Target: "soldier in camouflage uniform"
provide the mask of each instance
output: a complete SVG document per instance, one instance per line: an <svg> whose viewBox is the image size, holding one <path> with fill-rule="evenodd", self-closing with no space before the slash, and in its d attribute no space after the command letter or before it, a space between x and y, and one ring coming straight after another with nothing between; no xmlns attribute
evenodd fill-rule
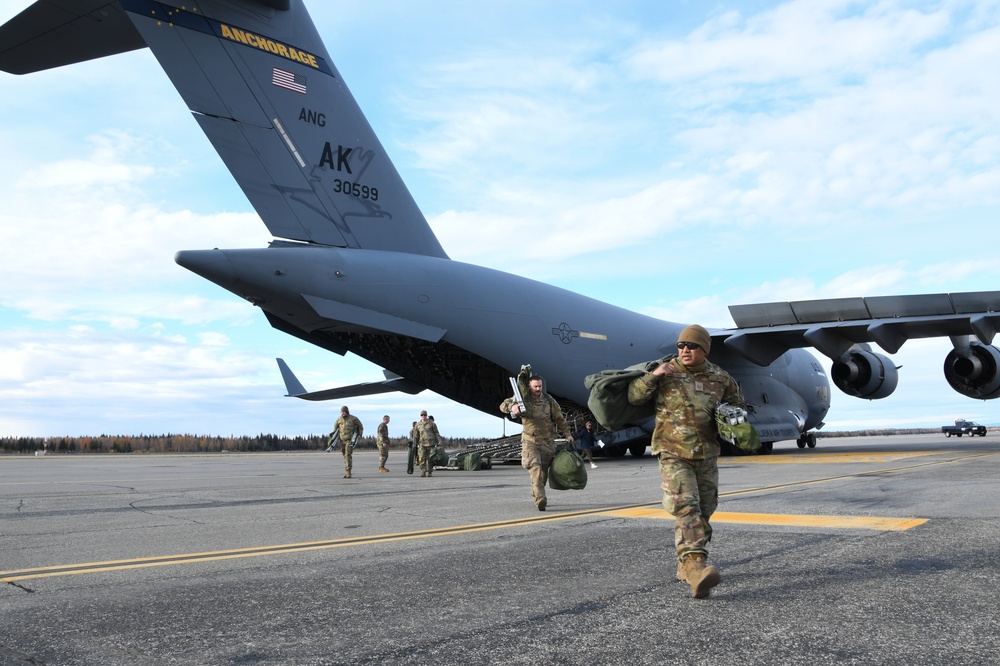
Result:
<svg viewBox="0 0 1000 666"><path fill-rule="evenodd" d="M352 464L353 464L352 455L353 451L352 444L363 435L363 426L358 418L350 414L347 406L341 407L341 414L334 424L334 429L330 436L331 442L335 433L339 434L340 443L344 458L345 466L345 473L344 478L351 478Z"/></svg>
<svg viewBox="0 0 1000 666"><path fill-rule="evenodd" d="M555 399L543 390L543 379L536 375L528 377L528 392L523 396L524 402L523 413L514 398L509 398L500 405L500 411L514 418L520 418L523 426L521 459L523 467L529 471L531 482L531 495L539 511L545 511L547 504L545 489L549 467L555 454L555 438L560 432L565 434L567 442L573 441L570 429Z"/></svg>
<svg viewBox="0 0 1000 666"><path fill-rule="evenodd" d="M419 449L416 444L418 436L417 425L418 421L413 421L411 427L409 434L408 448L407 473L412 475L413 471L414 463L419 467Z"/></svg>
<svg viewBox="0 0 1000 666"><path fill-rule="evenodd" d="M427 411L423 410L420 414L420 420L416 425L414 442L419 452L419 465L421 469L420 477L431 477L433 472L433 465L432 456L434 448L440 444L440 437L438 429L434 421L428 419Z"/></svg>
<svg viewBox="0 0 1000 666"><path fill-rule="evenodd" d="M388 424L391 418L384 414L382 422L377 426L377 445L379 452L379 463L378 472L386 472L390 471L384 466L387 461L389 445Z"/></svg>
<svg viewBox="0 0 1000 666"><path fill-rule="evenodd" d="M709 520L718 505L718 459L720 448L716 435L715 408L722 401L745 409L746 405L738 385L730 375L707 359L712 339L704 327L692 325L682 331L677 341L678 357L633 380L629 386L628 401L637 406L655 398L656 418L651 451L658 456L663 490L663 505L675 518L675 541L678 564L677 578L689 583L692 597L701 598L709 596L711 589L722 580L717 567L707 565L707 544L713 535Z"/></svg>

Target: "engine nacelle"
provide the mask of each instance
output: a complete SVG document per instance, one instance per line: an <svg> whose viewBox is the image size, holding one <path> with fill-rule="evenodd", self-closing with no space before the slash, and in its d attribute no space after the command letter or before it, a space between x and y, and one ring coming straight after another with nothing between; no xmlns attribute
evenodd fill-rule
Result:
<svg viewBox="0 0 1000 666"><path fill-rule="evenodd" d="M846 394L856 397L870 399L882 399L892 394L898 384L898 373L896 367L887 356L859 349L850 351L847 360L834 362L832 367L831 376L836 386Z"/></svg>
<svg viewBox="0 0 1000 666"><path fill-rule="evenodd" d="M981 399L994 399L1000 397L1000 351L996 347L971 341L967 350L951 350L944 361L944 374L949 385L957 392L967 397Z"/></svg>

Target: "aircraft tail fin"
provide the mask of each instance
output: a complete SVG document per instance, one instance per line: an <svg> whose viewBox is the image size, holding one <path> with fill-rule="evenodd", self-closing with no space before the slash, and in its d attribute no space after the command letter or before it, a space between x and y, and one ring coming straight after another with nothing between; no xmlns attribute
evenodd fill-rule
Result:
<svg viewBox="0 0 1000 666"><path fill-rule="evenodd" d="M301 0L204 0L194 3L124 0L110 3L96 0L41 0L0 28L0 68L28 72L148 45L271 233L277 237L331 246L395 251L448 258L330 58ZM32 59L48 46L57 52L39 65Z"/></svg>

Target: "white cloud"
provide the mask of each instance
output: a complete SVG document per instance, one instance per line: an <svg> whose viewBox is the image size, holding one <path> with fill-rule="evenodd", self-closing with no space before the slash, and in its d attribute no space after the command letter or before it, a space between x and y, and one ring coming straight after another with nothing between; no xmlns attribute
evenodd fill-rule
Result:
<svg viewBox="0 0 1000 666"><path fill-rule="evenodd" d="M605 58L607 42L571 49L565 65L542 64L542 75L525 80L503 76L505 63L519 59L506 52L456 66L444 86L435 87L413 113L421 138L412 148L434 160L434 168L449 174L448 192L462 190L456 200L472 204L467 208L447 207L430 216L451 256L546 278L567 271L558 265L599 250L605 252L642 245L676 248L679 255L690 258L703 238L674 233L705 222L738 239L751 252L774 254L804 269L820 244L854 255L854 262L884 261L896 253L922 262L934 250L926 238L937 234L944 216L970 218L997 204L999 170L992 147L998 143L998 97L992 24L958 28L965 5L923 8L891 3L794 2L756 14L715 17L685 38L659 46L652 35L629 59ZM548 73L572 68L592 72L587 85L547 93L534 87ZM696 67L698 76L630 79L639 58L649 70L681 60ZM628 142L616 148L607 139L625 134L647 137L647 150ZM486 72L498 72L503 82L489 88ZM551 113L569 99L575 103L569 114ZM638 122L616 102L632 102ZM583 154L597 157L585 169L578 169Z"/></svg>
<svg viewBox="0 0 1000 666"><path fill-rule="evenodd" d="M475 10L445 3L415 9L402 2L358 11L338 5L312 7L328 46L452 257L542 279L673 320L728 326L727 303L994 289L999 278L991 243L1000 200L1000 15L996 3L796 0L753 10L737 3L682 3L683 18L665 21L662 3L575 5L554 33L541 24L524 26L522 2ZM148 53L140 52L25 77L2 76L0 192L0 305L3 309L0 399L16 400L17 421L0 422L12 431L42 433L57 413L61 429L181 429L217 433L323 430L332 407L285 399L272 356L295 357L306 386L320 387L378 380L379 369L351 357L340 359L271 330L255 308L173 264L174 251L212 247L262 247L271 239ZM840 423L890 418L958 411L940 377L940 344L910 342L900 351L908 366L897 396L877 404L837 399L831 418ZM470 434L462 427L496 430L498 421L427 395L366 398L351 411L418 413L421 404L437 411L445 434ZM384 38L379 47L362 37L373 11ZM909 383L913 365L933 365L935 378ZM11 16L25 4L9 1L0 5Z"/></svg>
<svg viewBox="0 0 1000 666"><path fill-rule="evenodd" d="M918 12L893 3L862 3L851 0L799 0L778 5L774 9L747 16L737 11L728 11L705 23L685 39L649 44L629 60L636 73L666 82L687 84L697 87L707 76L740 86L808 79L828 85L832 76L836 78L864 75L875 65L903 60L930 40L937 38L949 27L949 15L943 11Z"/></svg>
<svg viewBox="0 0 1000 666"><path fill-rule="evenodd" d="M37 164L8 189L0 219L7 240L0 248L0 283L7 285L0 293L0 303L42 320L56 321L67 317L85 321L107 321L116 326L134 327L139 324L135 317L180 316L190 322L194 304L200 306L199 319L231 316L236 309L228 302L207 308L204 297L164 293L181 288L202 289L200 282L173 262L174 251L211 243L234 246L265 243L269 238L255 213L241 212L200 215L188 210L162 210L146 198L158 170L149 163L151 146L124 132L116 131L84 139L91 148L86 155L69 160Z"/></svg>

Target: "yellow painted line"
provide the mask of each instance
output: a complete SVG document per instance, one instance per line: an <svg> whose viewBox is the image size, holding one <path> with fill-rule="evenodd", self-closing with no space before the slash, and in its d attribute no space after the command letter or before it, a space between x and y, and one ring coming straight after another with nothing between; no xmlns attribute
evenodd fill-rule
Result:
<svg viewBox="0 0 1000 666"><path fill-rule="evenodd" d="M714 513L710 522L806 527L842 528L849 529L866 529L884 531L903 531L927 522L927 519L909 518L807 515L720 512ZM608 511L610 515L626 518L637 518L673 520L673 516L661 508L635 507Z"/></svg>
<svg viewBox="0 0 1000 666"><path fill-rule="evenodd" d="M119 560L6 571L0 571L0 584L29 579L223 560L399 541L421 538L436 537L559 521L588 516L609 515L618 517L671 518L664 510L654 508L658 503L650 503L559 513L554 512L543 516L410 532L377 535L312 542L124 560ZM819 516L799 516L780 514L742 514L718 512L712 518L718 522L737 522L780 525L803 525L890 530L906 529L924 523L925 519L907 519ZM907 466L778 484L770 486L737 490L719 493L723 497L771 491L795 486L898 472L929 466L958 462L977 457L996 455L996 451L960 456L949 460L929 461Z"/></svg>
<svg viewBox="0 0 1000 666"><path fill-rule="evenodd" d="M725 463L740 464L825 464L848 463L870 463L893 462L919 457L957 453L952 450L905 452L894 451L886 452L860 452L842 453L808 450L804 450L797 453L782 453L759 456L751 456L731 458L720 458L720 466Z"/></svg>
<svg viewBox="0 0 1000 666"><path fill-rule="evenodd" d="M401 541L422 538L437 537L561 521L588 516L601 515L619 509L626 509L642 505L629 505L622 507L608 507L570 512L550 513L545 515L502 521L406 532L354 537L330 540L196 553L121 560L105 561L5 571L0 571L0 584L29 579L174 565L318 550Z"/></svg>
<svg viewBox="0 0 1000 666"><path fill-rule="evenodd" d="M861 478L871 476L882 476L887 474L907 471L927 467L967 461L974 458L998 455L998 452L986 452L959 456L951 459L920 462L905 466L850 473L834 476L783 483L770 486L764 486L720 493L720 497L726 497L772 491L797 486L816 484L845 479Z"/></svg>
<svg viewBox="0 0 1000 666"><path fill-rule="evenodd" d="M631 518L673 519L671 515L653 503L550 514L542 516L409 532L384 534L320 541L132 559L104 561L6 571L0 572L0 584L31 579L207 562L393 542L424 538L438 537L554 522L590 516L607 516ZM908 519L770 514L745 514L726 512L715 512L713 522L850 528L882 530L903 530L924 523L926 519Z"/></svg>

